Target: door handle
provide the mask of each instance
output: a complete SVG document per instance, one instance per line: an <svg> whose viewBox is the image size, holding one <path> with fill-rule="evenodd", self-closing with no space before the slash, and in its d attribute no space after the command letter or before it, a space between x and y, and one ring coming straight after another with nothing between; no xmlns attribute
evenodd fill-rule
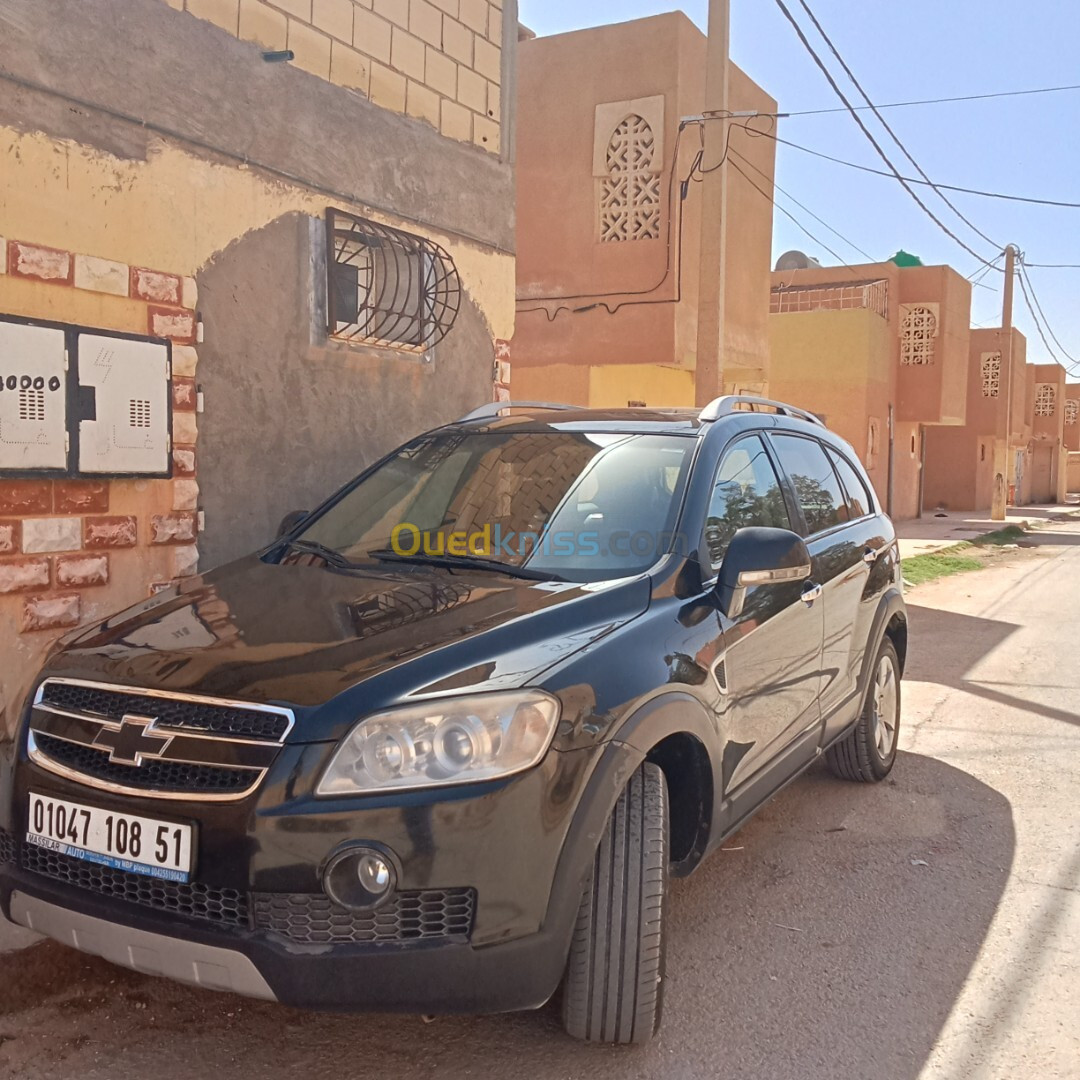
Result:
<svg viewBox="0 0 1080 1080"><path fill-rule="evenodd" d="M877 550L871 547L867 547L864 552L863 557L863 562L869 565L873 565L877 560L879 553Z"/></svg>
<svg viewBox="0 0 1080 1080"><path fill-rule="evenodd" d="M811 583L807 583L802 592L800 598L808 606L821 597L823 592L823 587L819 584Z"/></svg>

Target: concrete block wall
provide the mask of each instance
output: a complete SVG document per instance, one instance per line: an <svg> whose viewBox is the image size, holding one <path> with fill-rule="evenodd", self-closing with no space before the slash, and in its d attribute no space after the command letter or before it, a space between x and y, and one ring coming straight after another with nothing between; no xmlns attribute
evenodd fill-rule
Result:
<svg viewBox="0 0 1080 1080"><path fill-rule="evenodd" d="M209 0L165 0L171 6L208 21L240 39L255 42L270 50L293 50L293 64L330 82L362 93L378 106L429 122L449 138L473 144L497 156L502 150L503 39L503 0Z"/></svg>

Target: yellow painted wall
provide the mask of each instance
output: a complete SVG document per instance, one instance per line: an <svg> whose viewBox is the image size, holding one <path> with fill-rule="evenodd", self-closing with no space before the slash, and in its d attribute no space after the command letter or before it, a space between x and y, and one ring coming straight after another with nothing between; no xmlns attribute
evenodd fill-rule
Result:
<svg viewBox="0 0 1080 1080"><path fill-rule="evenodd" d="M253 169L213 163L160 140L146 160L122 160L78 144L0 126L0 236L191 276L234 240L290 212L300 211L321 218L328 204L327 196L265 177ZM484 249L475 244L334 199L339 207L434 239L452 255L464 287L489 320L493 338L511 338L514 326L514 257ZM50 317L47 308L54 304L43 285L38 317Z"/></svg>

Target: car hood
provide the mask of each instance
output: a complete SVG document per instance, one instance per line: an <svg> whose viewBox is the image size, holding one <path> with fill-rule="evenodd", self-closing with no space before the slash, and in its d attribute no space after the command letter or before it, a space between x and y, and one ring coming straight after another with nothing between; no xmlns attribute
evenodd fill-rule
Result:
<svg viewBox="0 0 1080 1080"><path fill-rule="evenodd" d="M292 706L298 720L288 740L306 742L339 738L358 717L421 695L512 688L530 684L543 671L646 610L651 586L647 576L595 584L528 581L495 573L408 567L347 571L316 566L273 564L252 556L181 584L79 633L51 658L43 674Z"/></svg>

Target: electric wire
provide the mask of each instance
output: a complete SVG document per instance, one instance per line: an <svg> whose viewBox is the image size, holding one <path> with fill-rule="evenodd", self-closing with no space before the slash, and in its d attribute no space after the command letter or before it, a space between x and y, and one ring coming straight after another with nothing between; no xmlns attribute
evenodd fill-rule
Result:
<svg viewBox="0 0 1080 1080"><path fill-rule="evenodd" d="M1067 351L1058 338L1045 314L1027 270L1022 254L1018 260L1019 270L1018 278L1021 282L1023 290L1025 281L1031 298L1045 327L1047 332L1059 350L1067 359L1074 369L1080 366L1080 362Z"/></svg>
<svg viewBox="0 0 1080 1080"><path fill-rule="evenodd" d="M903 177L908 183L931 186L940 189L987 198L1054 207L1080 209L1080 202L1022 196L971 188L963 186L928 181L912 177ZM800 144L771 133L748 128L752 134L769 138L780 144L793 148L810 155L853 169L891 179L897 179L891 172L849 161Z"/></svg>
<svg viewBox="0 0 1080 1080"><path fill-rule="evenodd" d="M884 109L952 103L1054 93L1058 92L1080 90L1080 84L1067 85L1011 91L1004 91L887 103L877 105L877 109ZM849 111L841 106L780 113L772 115L787 117L795 117L843 113ZM861 111L867 110L871 106L854 106Z"/></svg>
<svg viewBox="0 0 1080 1080"><path fill-rule="evenodd" d="M889 168L891 173L921 209L943 232L963 249L984 265L990 262L954 233L930 208L919 196L912 185L905 180L873 134L862 120L824 62L812 46L801 27L783 0L775 0L782 13L791 25L805 48L875 150Z"/></svg>
<svg viewBox="0 0 1080 1080"><path fill-rule="evenodd" d="M771 180L772 186L793 203L808 214L845 243L872 263L879 261L836 229L775 182ZM766 173L755 165L735 148L731 147L730 152L751 168L768 183L770 179Z"/></svg>
<svg viewBox="0 0 1080 1080"><path fill-rule="evenodd" d="M993 247L999 249L1003 246L996 242L964 215L947 196L943 194L933 182L873 103L854 73L832 41L809 5L808 0L798 0L801 6L841 67L876 118L900 150L926 183L930 185L939 197L957 217L982 239Z"/></svg>

